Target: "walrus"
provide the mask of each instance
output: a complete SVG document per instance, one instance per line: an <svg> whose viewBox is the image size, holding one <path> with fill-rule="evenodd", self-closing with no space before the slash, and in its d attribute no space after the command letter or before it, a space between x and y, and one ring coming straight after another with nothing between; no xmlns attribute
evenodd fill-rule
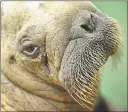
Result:
<svg viewBox="0 0 128 112"><path fill-rule="evenodd" d="M38 8L38 10L33 13L26 12L25 8L16 13L14 9L10 14L3 14L2 19L2 43L1 48L2 52L1 63L2 72L1 76L2 80L1 84L2 90L1 97L2 95L1 105L2 111L108 111L112 110L110 105L106 102L100 93L101 73L103 68L109 57L114 56L119 56L121 50L120 27L118 23L112 18L104 14L91 3L92 2L85 1L64 1L59 3L62 5L56 5L58 2L50 2L50 8L47 2L44 2L43 7Z"/></svg>

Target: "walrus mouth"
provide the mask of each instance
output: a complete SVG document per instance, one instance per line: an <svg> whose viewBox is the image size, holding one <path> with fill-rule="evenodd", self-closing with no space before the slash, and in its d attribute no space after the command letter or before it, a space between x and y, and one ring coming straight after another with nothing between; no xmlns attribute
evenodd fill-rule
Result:
<svg viewBox="0 0 128 112"><path fill-rule="evenodd" d="M66 49L62 60L60 73L59 75L59 79L62 85L69 93L80 105L89 110L93 110L94 107L96 103L98 97L100 84L100 71L106 62L109 56L113 55L117 52L120 47L120 42L119 35L120 37L120 32L116 22L110 18L103 15L100 17L97 15L92 13L90 16L91 21L92 21L96 21L94 22L89 31L89 27L86 27L91 24L89 23L82 23L82 26L80 17L81 18L85 15L89 15L89 12L82 12L84 13L78 14L79 16L75 19L73 24L76 24L71 28L71 32L73 32L73 36ZM92 16L93 16L93 20L92 20Z"/></svg>

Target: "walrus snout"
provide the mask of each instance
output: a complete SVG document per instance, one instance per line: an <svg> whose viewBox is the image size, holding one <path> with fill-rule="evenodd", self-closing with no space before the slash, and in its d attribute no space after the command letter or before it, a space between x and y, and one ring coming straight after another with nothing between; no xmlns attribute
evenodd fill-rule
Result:
<svg viewBox="0 0 128 112"><path fill-rule="evenodd" d="M72 26L70 30L70 34L72 35L72 39L69 43L64 53L63 60L62 58L61 68L59 76L59 79L62 85L69 93L80 105L89 110L93 110L94 107L96 103L99 92L100 76L100 69L104 66L106 62L109 57L110 56L114 54L118 51L120 44L120 40L119 38L120 32L116 22L115 21L100 13L95 13L85 10L77 14L72 24Z"/></svg>
<svg viewBox="0 0 128 112"><path fill-rule="evenodd" d="M85 38L93 47L97 47L97 45L99 45L103 48L104 52L110 56L114 54L117 51L121 44L120 35L120 26L118 26L118 23L112 18L102 14L103 13L96 12L98 13L94 13L90 11L84 10L76 15L75 19L72 24L72 26L70 30L70 34L72 35L72 40L75 39L81 38Z"/></svg>

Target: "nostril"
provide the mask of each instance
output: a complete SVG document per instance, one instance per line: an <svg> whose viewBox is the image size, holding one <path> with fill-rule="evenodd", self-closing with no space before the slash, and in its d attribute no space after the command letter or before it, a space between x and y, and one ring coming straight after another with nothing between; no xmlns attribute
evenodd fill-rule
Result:
<svg viewBox="0 0 128 112"><path fill-rule="evenodd" d="M9 62L10 64L14 64L16 61L15 57L14 56L13 54L11 57L10 55Z"/></svg>
<svg viewBox="0 0 128 112"><path fill-rule="evenodd" d="M80 25L81 27L82 28L86 31L90 33L91 33L96 29L95 24L93 20L93 16L94 15L90 14L90 17L87 23Z"/></svg>
<svg viewBox="0 0 128 112"><path fill-rule="evenodd" d="M79 26L83 27L82 28L88 32L92 33L93 31L93 30L90 25L84 24L83 24Z"/></svg>

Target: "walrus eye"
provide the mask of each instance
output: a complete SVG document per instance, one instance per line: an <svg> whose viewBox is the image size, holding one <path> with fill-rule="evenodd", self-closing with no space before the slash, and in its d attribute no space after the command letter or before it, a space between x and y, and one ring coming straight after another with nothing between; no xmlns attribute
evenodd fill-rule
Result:
<svg viewBox="0 0 128 112"><path fill-rule="evenodd" d="M40 52L39 46L33 44L30 40L27 40L22 43L22 48L21 53L27 56L27 57L36 58L39 54L39 50Z"/></svg>
<svg viewBox="0 0 128 112"><path fill-rule="evenodd" d="M96 29L95 25L93 21L93 15L91 14L89 22L87 24L83 24L80 26L88 32L91 33Z"/></svg>

